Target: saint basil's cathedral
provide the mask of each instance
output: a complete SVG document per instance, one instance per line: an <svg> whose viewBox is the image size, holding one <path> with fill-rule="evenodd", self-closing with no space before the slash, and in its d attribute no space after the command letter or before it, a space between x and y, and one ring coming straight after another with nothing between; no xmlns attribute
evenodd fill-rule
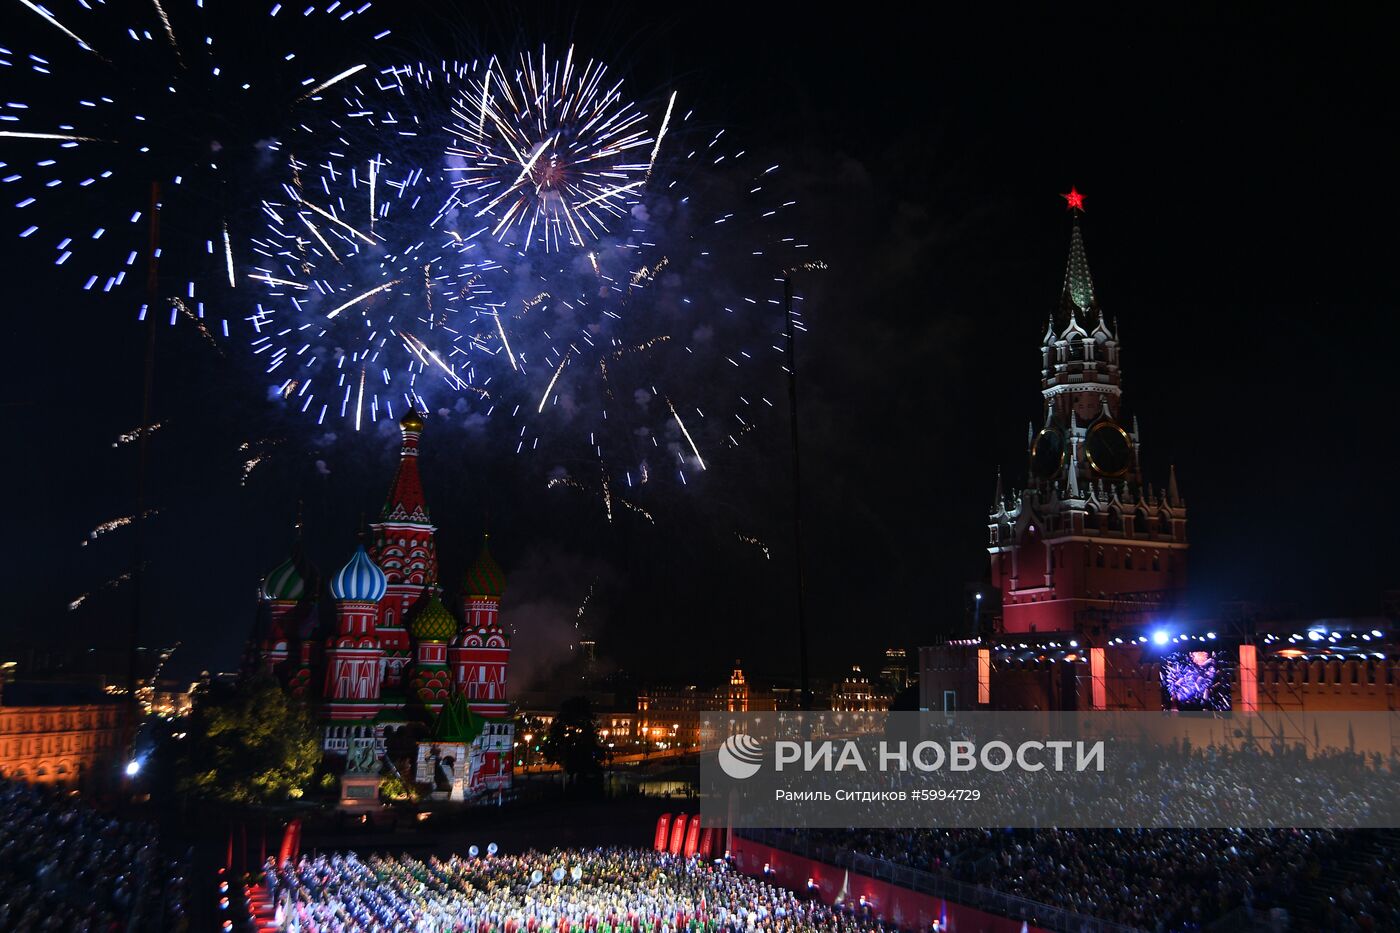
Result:
<svg viewBox="0 0 1400 933"><path fill-rule="evenodd" d="M401 419L402 446L398 468L379 521L370 526L370 547L361 544L329 581L329 605L323 601L314 575L298 554L268 573L260 589L260 621L250 647L249 668L273 677L294 697L309 704L322 729L324 753L347 761L346 771L375 770L398 732L423 746L440 742L470 749L461 789L466 796L508 787L511 783L513 728L506 692L511 639L498 618L505 577L485 543L461 583L460 620L444 603L434 533L419 474L418 455L424 420L412 409Z"/></svg>

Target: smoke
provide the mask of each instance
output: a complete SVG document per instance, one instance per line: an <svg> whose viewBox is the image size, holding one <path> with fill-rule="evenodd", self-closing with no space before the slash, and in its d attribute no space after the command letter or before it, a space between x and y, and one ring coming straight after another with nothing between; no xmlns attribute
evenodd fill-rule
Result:
<svg viewBox="0 0 1400 933"><path fill-rule="evenodd" d="M570 674L575 679L582 671L582 660L577 643L580 637L598 638L602 623L595 603L591 603L583 618L579 620L579 608L588 596L591 587L601 586L615 579L617 575L610 565L600 559L563 552L553 547L534 549L511 571L502 609L502 621L513 632L510 678L515 689L560 688Z"/></svg>

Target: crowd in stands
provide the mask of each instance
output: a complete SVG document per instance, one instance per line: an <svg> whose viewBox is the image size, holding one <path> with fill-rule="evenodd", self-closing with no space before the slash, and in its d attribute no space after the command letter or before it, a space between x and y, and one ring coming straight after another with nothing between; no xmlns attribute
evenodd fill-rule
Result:
<svg viewBox="0 0 1400 933"><path fill-rule="evenodd" d="M0 780L0 930L28 933L32 931L63 931L69 933L135 933L146 930L179 933L187 928L185 913L185 882L181 869L162 854L153 828L147 824L108 817L62 791Z"/></svg>
<svg viewBox="0 0 1400 933"><path fill-rule="evenodd" d="M1393 825L1397 799L1391 765L1379 757L1331 749L1292 766L1291 757L1261 770L1259 752L1173 745L1136 756L1131 774L1057 774L1010 771L980 778L988 783L979 805L957 803L959 820L996 826L997 808L1014 797L1018 814L1033 813L1036 825L1089 827L1049 829L841 829L783 833L797 849L823 848L828 862L859 853L956 881L1126 926L1153 931L1193 931L1236 910L1256 916L1285 903L1355 846L1359 833L1328 829L1190 829L1150 827L1219 824L1221 811L1254 819L1257 825ZM1342 877L1330 900L1328 929L1400 929L1394 881L1377 870L1375 878ZM870 827L889 820L877 801L846 817ZM889 779L891 788L914 788L922 778L905 773ZM943 802L937 819L947 819L952 804ZM894 818L908 820L907 808L900 808ZM1096 828L1115 825L1147 828Z"/></svg>
<svg viewBox="0 0 1400 933"><path fill-rule="evenodd" d="M804 830L799 836L807 842L854 851L965 883L982 885L998 891L1078 913L1146 930L1183 931L1195 929L1241 906L1261 915L1345 849L1347 834L1324 830L972 830Z"/></svg>
<svg viewBox="0 0 1400 933"><path fill-rule="evenodd" d="M521 855L419 860L410 856L337 854L308 857L278 867L270 860L265 871L266 894L275 906L278 929L300 933L356 933L360 931L405 930L417 933L775 933L881 933L881 922L844 908L833 908L712 862L637 849L531 851Z"/></svg>
<svg viewBox="0 0 1400 933"><path fill-rule="evenodd" d="M1385 838L1369 854L1358 870L1336 881L1335 889L1327 897L1327 902L1319 919L1320 928L1341 933L1377 933L1389 930L1400 930L1400 879L1393 870L1400 855L1400 843Z"/></svg>

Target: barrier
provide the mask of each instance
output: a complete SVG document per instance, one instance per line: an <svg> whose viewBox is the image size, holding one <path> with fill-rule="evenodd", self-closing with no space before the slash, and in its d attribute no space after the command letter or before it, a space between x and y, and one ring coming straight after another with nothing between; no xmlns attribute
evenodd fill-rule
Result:
<svg viewBox="0 0 1400 933"><path fill-rule="evenodd" d="M833 865L754 841L736 834L731 839L730 849L735 867L746 874L762 877L765 864L769 869L768 877L775 883L793 890L805 890L809 880L816 885L817 896L826 904L845 904L854 908L863 903L873 915L904 930L943 931L950 933L1052 933L1050 929L1031 925L1026 921L995 915L948 901L944 898L904 888Z"/></svg>

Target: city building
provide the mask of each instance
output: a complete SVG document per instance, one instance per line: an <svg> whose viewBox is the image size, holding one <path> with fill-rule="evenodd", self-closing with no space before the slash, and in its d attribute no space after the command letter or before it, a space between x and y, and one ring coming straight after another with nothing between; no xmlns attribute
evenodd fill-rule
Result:
<svg viewBox="0 0 1400 933"><path fill-rule="evenodd" d="M704 713L720 711L735 712L763 712L798 708L794 705L795 691L756 687L745 674L741 662L737 661L726 682L712 689L702 689L692 685L680 687L651 687L638 691L636 715L632 720L635 742L686 748L696 747L699 743L701 718Z"/></svg>
<svg viewBox="0 0 1400 933"><path fill-rule="evenodd" d="M833 687L830 707L832 711L845 712L865 712L888 711L893 693L882 683L873 683L863 672L859 665L854 665L845 678Z"/></svg>
<svg viewBox="0 0 1400 933"><path fill-rule="evenodd" d="M370 526L370 546L360 545L322 591L314 573L298 553L267 574L260 589L263 615L251 652L253 669L276 677L293 696L309 703L323 726L323 750L355 771L380 760L397 738L432 745L433 736L449 735L453 746L468 745L465 761L453 760L453 766L468 769L453 776L454 794L471 795L510 786L512 767L513 724L507 698L509 636L498 616L506 579L486 543L460 583L456 614L449 608L440 579L435 537L418 467L419 443L424 425L421 416L411 409L400 422L402 444L398 468L378 522Z"/></svg>
<svg viewBox="0 0 1400 933"><path fill-rule="evenodd" d="M1212 619L1192 619L1180 603L1187 576L1187 505L1172 467L1163 485L1153 485L1142 468L1139 421L1124 406L1122 351L1115 322L1101 306L1094 288L1080 226L1081 197L1072 190L1070 248L1063 288L1040 341L1040 416L1028 430L1024 485L1009 494L999 471L987 523L991 590L973 592L972 629L919 649L920 707L927 710L993 709L1080 710L1324 710L1400 708L1400 675L1394 618L1272 621L1231 613Z"/></svg>
<svg viewBox="0 0 1400 933"><path fill-rule="evenodd" d="M0 778L92 791L116 786L120 773L123 744L124 703L113 699L92 685L55 682L21 682L6 683L0 690Z"/></svg>
<svg viewBox="0 0 1400 933"><path fill-rule="evenodd" d="M884 653L884 661L880 674L881 681L888 687L896 692L906 688L911 684L908 654L904 648L887 648Z"/></svg>

